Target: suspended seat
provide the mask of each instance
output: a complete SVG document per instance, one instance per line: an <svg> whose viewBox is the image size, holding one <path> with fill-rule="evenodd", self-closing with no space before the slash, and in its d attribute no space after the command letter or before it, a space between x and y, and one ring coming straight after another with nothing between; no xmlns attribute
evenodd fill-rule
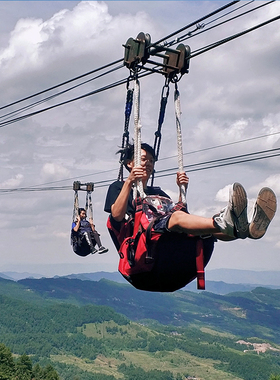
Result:
<svg viewBox="0 0 280 380"><path fill-rule="evenodd" d="M73 228L75 227L78 215L79 206L79 202L78 191L86 191L86 198L85 209L88 214L89 218L93 218L93 210L91 194L94 188L94 183L89 183L83 184L78 181L73 182L74 197L74 201L73 218L70 238L72 247L74 252L78 255L83 257L88 256L91 252L91 247L79 232L79 231L75 232ZM90 236L93 246L95 246L96 242L93 234L91 231Z"/></svg>
<svg viewBox="0 0 280 380"><path fill-rule="evenodd" d="M158 232L152 228L157 220L156 214L150 223L147 218L143 207L149 196L145 195L141 181L134 187L134 197L135 212L134 217L122 222L121 228L115 225L114 220L110 215L107 222L108 230L120 256L118 270L136 289L151 291L170 292L180 289L197 277L199 289L205 289L204 269L211 257L216 239L212 236L196 237L185 234L172 232ZM139 117L139 83L135 78L134 94L135 98L134 117L134 142L135 150L134 160L135 166L139 166L141 161L141 137ZM182 139L181 135L179 94L175 80L175 108L177 132L178 160L179 171L183 171ZM154 148L157 161L161 134L161 126L163 122L166 104L169 91L166 83L162 93L161 107ZM125 113L125 129L123 137L123 149L128 141L128 121L132 104L131 90L128 89L127 102ZM180 187L182 202L177 204L169 213L179 210L187 212L186 195L186 188ZM121 166L119 173L118 181L123 181L123 157L120 158Z"/></svg>

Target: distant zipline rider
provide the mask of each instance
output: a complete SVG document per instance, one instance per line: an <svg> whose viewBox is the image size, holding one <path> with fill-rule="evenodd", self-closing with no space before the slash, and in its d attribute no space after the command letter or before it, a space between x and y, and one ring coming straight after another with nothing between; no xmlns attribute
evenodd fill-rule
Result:
<svg viewBox="0 0 280 380"><path fill-rule="evenodd" d="M134 82L134 145L129 144L128 121L132 103L132 97L128 90L127 103L125 113L125 128L121 152L120 168L118 180L111 184L107 193L104 210L110 214L107 223L107 227L120 256L119 265L119 272L135 287L142 290L167 292L174 291L183 287L196 277L199 289L205 289L204 269L211 257L217 239L227 241L246 238L257 239L261 238L265 233L276 212L276 198L274 192L268 188L261 189L255 204L253 218L249 224L247 214L247 193L241 184L235 183L231 186L228 205L217 214L212 217L208 218L190 214L187 209L186 194L189 180L183 169L182 136L181 136L179 96L176 74L180 71L178 66L170 65L171 71L163 70L167 77L167 87L171 81L176 84L174 96L177 133L178 161L177 184L180 190L178 203L174 205L169 196L158 187L148 186L148 181L154 171L154 166L158 156L155 142L154 148L147 144L141 143L141 130L139 114L139 96L138 65L140 52L145 62L148 58L144 47L150 42L145 35L140 33L139 40L129 40L125 46L129 51L131 61L130 66ZM163 119L164 114L159 117L159 128L155 135L157 140ZM123 165L129 171L128 178L123 179ZM133 62L134 52L138 52Z"/></svg>
<svg viewBox="0 0 280 380"><path fill-rule="evenodd" d="M94 188L94 184L92 183L82 184L78 181L73 183L73 190L75 191L74 202L73 219L71 233L71 244L75 253L80 256L86 256L90 254L100 253L99 254L105 253L109 250L102 246L100 236L98 232L97 232L93 223L93 210L92 203L91 194ZM85 208L79 208L78 191L80 190L86 190L86 204ZM89 210L89 220L87 220L87 210ZM98 249L95 248L97 243ZM84 185L85 189L82 189Z"/></svg>

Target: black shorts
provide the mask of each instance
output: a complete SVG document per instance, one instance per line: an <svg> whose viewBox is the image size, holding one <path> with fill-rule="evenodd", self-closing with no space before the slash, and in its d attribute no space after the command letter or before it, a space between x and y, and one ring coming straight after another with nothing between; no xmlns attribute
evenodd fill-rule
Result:
<svg viewBox="0 0 280 380"><path fill-rule="evenodd" d="M160 233L169 232L171 231L169 230L168 227L169 220L172 214L167 214L169 215L165 215L156 220L153 226L153 227L156 232L162 232Z"/></svg>

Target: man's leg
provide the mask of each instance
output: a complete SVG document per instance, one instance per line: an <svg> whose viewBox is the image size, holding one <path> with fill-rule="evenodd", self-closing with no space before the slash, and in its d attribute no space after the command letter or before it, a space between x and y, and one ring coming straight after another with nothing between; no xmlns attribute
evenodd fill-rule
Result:
<svg viewBox="0 0 280 380"><path fill-rule="evenodd" d="M219 228L215 226L213 218L207 218L185 213L186 212L180 211L175 211L171 216L169 220L168 226L168 230L173 232L186 233L191 234L197 236L216 233L221 232Z"/></svg>
<svg viewBox="0 0 280 380"><path fill-rule="evenodd" d="M175 232L179 232L191 234L195 236L220 233L220 239L222 239L222 235L224 235L224 240L233 240L236 238L244 238L248 236L249 226L247 218L247 197L244 188L239 183L234 183L231 190L230 195L229 202L226 208L212 218L206 218L185 213L182 211L177 211L172 214L169 220L168 227L169 230Z"/></svg>
<svg viewBox="0 0 280 380"><path fill-rule="evenodd" d="M100 237L97 231L95 230L96 231L92 231L94 238L98 246L98 248L97 252L100 254L107 252L108 252L108 249L103 246L102 245Z"/></svg>
<svg viewBox="0 0 280 380"><path fill-rule="evenodd" d="M91 238L90 233L86 232L84 232L83 237L84 235L84 239L88 242L87 243L90 247L91 254L95 254L97 251L94 246Z"/></svg>

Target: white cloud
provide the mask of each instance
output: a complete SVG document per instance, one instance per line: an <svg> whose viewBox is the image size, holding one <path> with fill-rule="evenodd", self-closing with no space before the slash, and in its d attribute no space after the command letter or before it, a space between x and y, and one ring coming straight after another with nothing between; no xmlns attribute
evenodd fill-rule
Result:
<svg viewBox="0 0 280 380"><path fill-rule="evenodd" d="M230 184L228 185L227 185L223 188L218 191L216 195L215 200L219 202L228 202L229 198L229 194L230 188L232 185Z"/></svg>
<svg viewBox="0 0 280 380"><path fill-rule="evenodd" d="M41 171L41 176L44 181L50 180L54 180L58 179L65 178L69 177L69 172L66 168L59 164L53 163L45 163Z"/></svg>
<svg viewBox="0 0 280 380"><path fill-rule="evenodd" d="M270 176L266 178L261 182L254 186L249 189L250 193L257 192L263 187L268 187L272 189L279 197L280 193L280 173L278 173L276 174L270 175Z"/></svg>
<svg viewBox="0 0 280 380"><path fill-rule="evenodd" d="M19 186L23 182L24 178L25 177L21 174L17 174L15 177L8 179L0 184L0 187L3 188L15 188Z"/></svg>

